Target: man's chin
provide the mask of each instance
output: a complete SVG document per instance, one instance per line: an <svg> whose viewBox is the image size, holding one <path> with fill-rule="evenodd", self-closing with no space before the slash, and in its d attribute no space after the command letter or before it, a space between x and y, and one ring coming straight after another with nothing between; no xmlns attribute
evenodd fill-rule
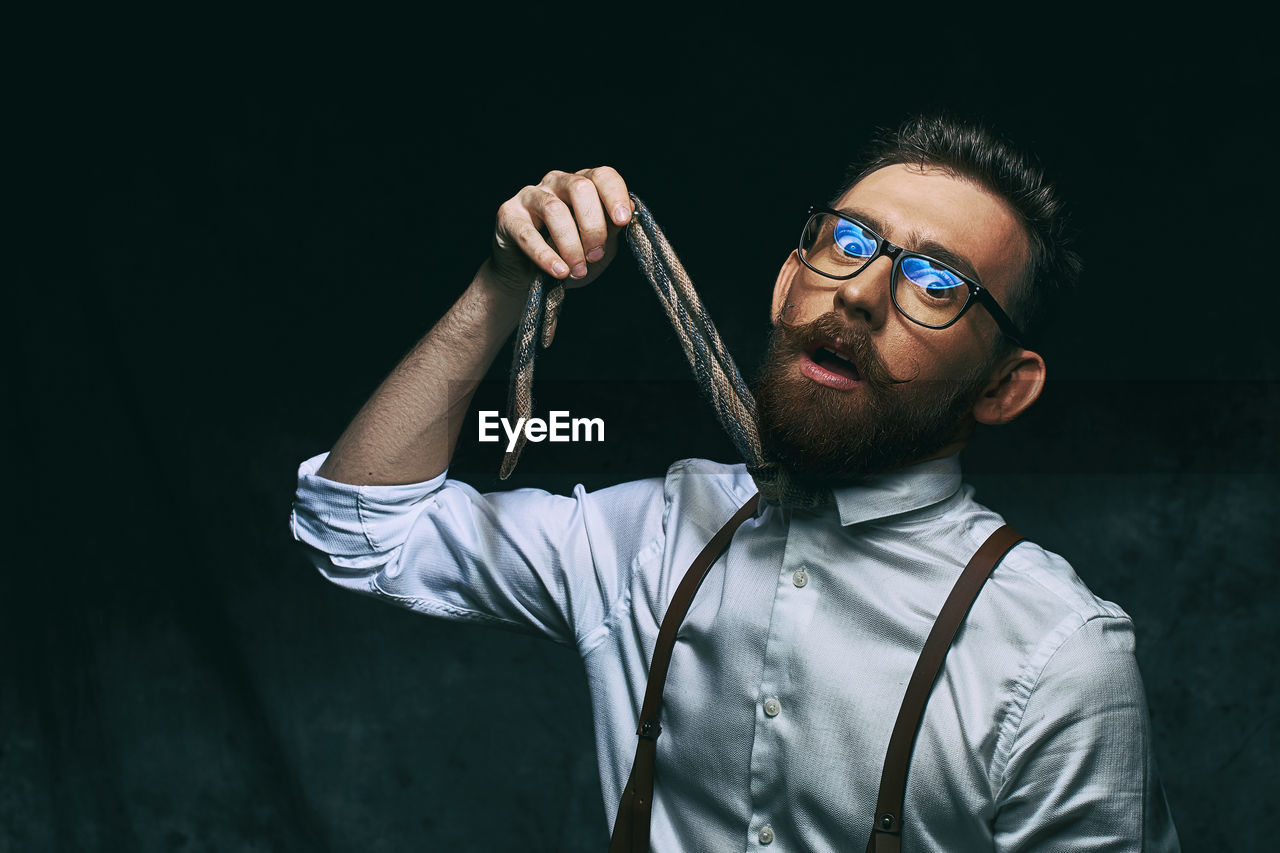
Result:
<svg viewBox="0 0 1280 853"><path fill-rule="evenodd" d="M760 438L766 458L781 465L793 477L813 485L832 485L895 470L935 454L954 440L961 428L958 402L946 397L934 400L901 398L906 388L895 388L882 392L866 383L850 389L833 388L814 381L797 370L788 369L764 376L758 390Z"/></svg>
<svg viewBox="0 0 1280 853"><path fill-rule="evenodd" d="M871 444L881 433L879 419L867 388L835 389L801 376L784 389L772 389L784 393L762 395L760 415L761 441L766 457L783 465L794 476L818 483L864 476L873 465L874 448Z"/></svg>

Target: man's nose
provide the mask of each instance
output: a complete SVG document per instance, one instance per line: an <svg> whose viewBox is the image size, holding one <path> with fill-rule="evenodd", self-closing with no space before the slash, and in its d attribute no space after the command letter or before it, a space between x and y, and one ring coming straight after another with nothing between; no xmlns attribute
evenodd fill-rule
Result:
<svg viewBox="0 0 1280 853"><path fill-rule="evenodd" d="M873 329L879 328L885 321L891 306L890 280L893 267L893 259L883 256L876 259L855 277L842 281L833 296L833 309L850 321L861 320Z"/></svg>

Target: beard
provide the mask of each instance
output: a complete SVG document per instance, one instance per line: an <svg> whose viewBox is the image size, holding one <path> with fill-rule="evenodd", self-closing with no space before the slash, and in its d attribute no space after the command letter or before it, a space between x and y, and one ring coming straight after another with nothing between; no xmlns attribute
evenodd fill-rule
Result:
<svg viewBox="0 0 1280 853"><path fill-rule="evenodd" d="M994 365L994 352L960 379L928 380L895 378L877 354L866 327L850 327L833 311L806 324L792 325L780 320L774 329L755 384L760 436L766 460L779 463L797 480L814 485L830 485L896 469L931 457L952 441L966 437L973 424L971 413ZM862 379L857 388L840 390L817 383L799 372L799 359L818 345L839 338Z"/></svg>

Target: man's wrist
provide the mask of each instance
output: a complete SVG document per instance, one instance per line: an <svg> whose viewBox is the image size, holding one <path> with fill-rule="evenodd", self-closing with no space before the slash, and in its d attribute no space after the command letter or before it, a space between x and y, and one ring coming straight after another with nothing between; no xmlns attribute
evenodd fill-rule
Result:
<svg viewBox="0 0 1280 853"><path fill-rule="evenodd" d="M485 261L475 274L471 286L497 302L518 305L522 311L527 300L530 286L537 273L532 271L527 280L522 282L512 280L510 276L501 275L494 269L492 259Z"/></svg>
<svg viewBox="0 0 1280 853"><path fill-rule="evenodd" d="M477 271L463 299L478 309L487 320L485 324L502 339L515 330L525 309L528 297L528 284L521 288L494 274L488 261Z"/></svg>

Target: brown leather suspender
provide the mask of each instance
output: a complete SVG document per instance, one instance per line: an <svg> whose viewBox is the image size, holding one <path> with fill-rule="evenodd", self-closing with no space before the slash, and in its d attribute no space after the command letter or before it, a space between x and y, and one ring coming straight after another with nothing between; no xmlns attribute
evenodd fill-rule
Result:
<svg viewBox="0 0 1280 853"><path fill-rule="evenodd" d="M988 577L1005 554L1024 537L1008 525L1003 525L990 535L974 555L955 583L928 636L908 684L890 740L883 768L872 832L868 842L867 853L899 853L908 766L927 700L954 637Z"/></svg>
<svg viewBox="0 0 1280 853"><path fill-rule="evenodd" d="M754 513L759 501L758 492L744 504L715 535L699 554L685 574L672 599L661 625L655 647L637 732L639 740L632 770L621 800L609 848L610 853L648 853L656 742L661 730L659 719L662 695L678 628L682 623L696 593L710 567L727 547L736 529Z"/></svg>
<svg viewBox="0 0 1280 853"><path fill-rule="evenodd" d="M868 853L898 853L907 773L913 746L927 699L955 634L993 568L1022 537L1007 524L993 533L979 548L955 584L931 630L909 682L887 750ZM727 547L736 529L757 510L759 494L748 500L712 538L687 570L671 601L660 628L654 651L637 733L639 740L632 770L622 796L608 853L648 853L656 748L662 695L676 636L697 591L710 568Z"/></svg>

